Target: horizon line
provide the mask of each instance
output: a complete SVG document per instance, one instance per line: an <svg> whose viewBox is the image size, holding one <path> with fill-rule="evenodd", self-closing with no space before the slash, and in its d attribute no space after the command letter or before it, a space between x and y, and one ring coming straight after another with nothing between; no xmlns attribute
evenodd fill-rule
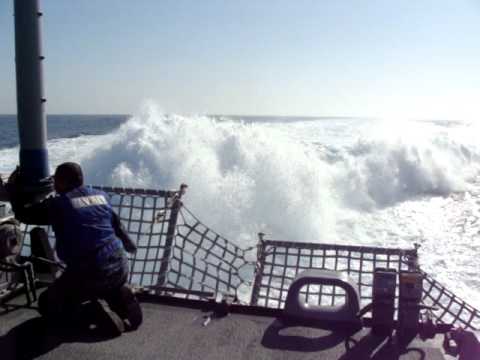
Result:
<svg viewBox="0 0 480 360"><path fill-rule="evenodd" d="M167 115L196 116L219 117L227 117L237 118L241 117L248 118L291 118L314 119L351 119L374 120L388 120L390 117L374 116L363 116L341 115L282 115L260 114L212 114L190 113L184 113L186 114L171 112L167 112L162 115ZM135 114L119 113L50 113L45 116L120 116L131 117ZM423 117L421 118L407 117L402 120L425 121L470 121L466 119L457 118L455 119L449 118L429 118ZM15 117L18 115L14 113L0 113L0 116L11 116Z"/></svg>

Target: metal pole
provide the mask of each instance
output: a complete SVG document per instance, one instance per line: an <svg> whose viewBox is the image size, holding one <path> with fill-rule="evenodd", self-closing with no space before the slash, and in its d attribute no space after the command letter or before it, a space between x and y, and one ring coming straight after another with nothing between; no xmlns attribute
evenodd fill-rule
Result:
<svg viewBox="0 0 480 360"><path fill-rule="evenodd" d="M168 281L168 272L170 264L170 259L173 252L173 249L176 231L178 215L181 209L182 205L181 198L185 193L188 186L185 184L181 184L178 194L174 195L173 202L170 209L170 217L168 223L167 236L166 234L165 246L161 261L158 279L157 280L157 286L161 287L167 285Z"/></svg>
<svg viewBox="0 0 480 360"><path fill-rule="evenodd" d="M33 187L49 176L48 156L46 144L47 137L46 120L44 109L45 99L43 85L42 53L41 44L41 29L40 18L42 14L39 9L39 0L14 0L16 73L17 95L17 116L20 145L20 169L21 179L24 184Z"/></svg>
<svg viewBox="0 0 480 360"><path fill-rule="evenodd" d="M262 280L264 272L264 267L266 255L265 252L265 247L266 247L264 239L264 233L258 233L259 239L257 246L257 258L255 270L255 274L254 283L252 289L252 293L250 303L251 306L258 306L258 303L261 285ZM268 299L267 297L265 306L269 307L268 306Z"/></svg>

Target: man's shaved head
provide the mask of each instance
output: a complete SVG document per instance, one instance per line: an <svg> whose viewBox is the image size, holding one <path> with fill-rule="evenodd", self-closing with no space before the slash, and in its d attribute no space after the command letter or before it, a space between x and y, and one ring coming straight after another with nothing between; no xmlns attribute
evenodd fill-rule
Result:
<svg viewBox="0 0 480 360"><path fill-rule="evenodd" d="M55 190L59 193L63 193L68 192L78 187L83 185L83 173L81 168L79 164L72 162L65 162L58 166L56 169L54 177Z"/></svg>

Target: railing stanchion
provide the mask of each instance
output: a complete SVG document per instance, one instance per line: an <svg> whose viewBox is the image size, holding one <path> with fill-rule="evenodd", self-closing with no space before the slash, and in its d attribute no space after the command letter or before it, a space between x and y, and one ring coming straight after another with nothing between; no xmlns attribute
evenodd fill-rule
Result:
<svg viewBox="0 0 480 360"><path fill-rule="evenodd" d="M174 198L169 219L166 238L165 242L165 246L161 262L157 284L157 286L165 286L168 281L168 270L171 256L173 248L176 230L178 215L182 206L181 198L185 191L188 185L182 184L178 193Z"/></svg>
<svg viewBox="0 0 480 360"><path fill-rule="evenodd" d="M259 239L257 247L257 259L255 269L255 275L250 304L253 306L258 306L258 298L262 280L263 276L265 260L265 243L263 238L265 234L259 233ZM265 306L269 306L266 303Z"/></svg>

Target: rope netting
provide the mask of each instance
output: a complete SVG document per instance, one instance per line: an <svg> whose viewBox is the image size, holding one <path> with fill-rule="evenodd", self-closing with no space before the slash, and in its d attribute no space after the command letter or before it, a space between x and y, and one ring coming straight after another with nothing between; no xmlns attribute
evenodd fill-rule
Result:
<svg viewBox="0 0 480 360"><path fill-rule="evenodd" d="M106 192L110 197L110 201L132 239L137 245L137 252L130 257L130 282L144 286L150 286L160 284L167 271L169 258L166 254L171 246L168 241L173 235L169 236L169 224L171 232L174 225L176 210L175 205L180 192L172 191L160 191L97 187L97 188Z"/></svg>
<svg viewBox="0 0 480 360"><path fill-rule="evenodd" d="M475 308L464 301L435 280L428 274L424 273L424 278L423 285L424 291L423 302L424 304L438 308L434 315L438 319L445 323L468 328L476 330L480 330L480 310Z"/></svg>
<svg viewBox="0 0 480 360"><path fill-rule="evenodd" d="M375 268L383 268L394 269L398 272L412 270L417 267L417 249L401 249L314 243L304 243L268 240L261 240L258 246L258 264L252 296L252 305L277 308L283 308L290 284L299 273L308 269L323 269L344 272L357 284L362 305L366 305L372 301L372 295L373 273ZM423 304L438 308L433 314L438 321L476 329L480 329L480 311L469 305L455 295L425 273L423 273ZM345 303L345 292L339 287L323 285L308 285L301 290L300 295L307 304L333 306ZM398 300L398 286L395 294Z"/></svg>
<svg viewBox="0 0 480 360"><path fill-rule="evenodd" d="M157 293L163 293L190 298L206 298L208 293L230 295L247 304L272 308L283 308L289 287L295 277L305 269L325 269L345 272L357 283L363 306L372 301L373 272L375 268L390 268L399 271L411 269L416 263L416 249L402 250L360 246L352 246L267 240L261 239L256 247L245 249L226 239L205 225L181 203L182 188L178 191L159 191L102 187L97 187L107 193L114 208L130 235L137 245L137 252L130 257L130 283L151 289ZM442 322L480 329L480 312L460 299L429 276L424 273L424 303L438 308L434 315ZM322 285L308 285L300 292L306 303L320 305L337 305L345 302L345 293L338 287ZM23 225L24 235L22 255L30 255L29 226ZM54 235L50 227L46 227L50 242L54 244ZM0 283L10 281L0 271Z"/></svg>
<svg viewBox="0 0 480 360"><path fill-rule="evenodd" d="M177 226L177 230L167 278L167 285L185 289L199 291L207 291L220 294L230 295L244 302L248 301L255 269L254 248L242 249L210 229L202 223L187 209L182 208Z"/></svg>
<svg viewBox="0 0 480 360"><path fill-rule="evenodd" d="M198 292L230 295L244 301L248 300L255 268L254 253L250 250L252 260L248 261L247 251L233 244L201 223L189 210L182 206L180 199L182 191L158 191L121 188L95 187L108 193L112 205L132 239L137 245L137 253L129 256L130 268L130 283L144 287L151 287L166 292L170 289L183 289L182 296L189 298L203 297L194 292ZM22 225L24 235L22 255L27 256L31 253L29 232L33 225ZM54 234L50 226L41 226L47 231L50 243L55 244Z"/></svg>
<svg viewBox="0 0 480 360"><path fill-rule="evenodd" d="M173 220L172 216L175 202L179 195L177 191L159 191L124 188L94 187L106 192L109 196L112 205L132 239L137 245L137 251L133 256L129 256L130 266L130 283L146 286L158 285L168 268L168 258L164 257L170 246L167 243L169 225L171 225ZM35 226L22 224L24 235L22 255L27 256L31 253L29 230ZM50 226L40 226L46 230L51 244L55 244L55 236Z"/></svg>
<svg viewBox="0 0 480 360"><path fill-rule="evenodd" d="M313 243L306 243L266 240L260 242L259 247L260 267L255 284L252 300L252 304L277 308L283 308L287 296L288 288L298 273L308 269L322 269L346 272L357 285L363 306L372 301L372 293L373 273L375 268L385 268L396 269L397 271L408 270L408 264L404 259L408 257L413 258L416 254L415 250L407 250L393 249ZM345 294L339 287L323 285L310 285L301 290L301 295L306 303L314 305L320 305L333 306L345 303Z"/></svg>

